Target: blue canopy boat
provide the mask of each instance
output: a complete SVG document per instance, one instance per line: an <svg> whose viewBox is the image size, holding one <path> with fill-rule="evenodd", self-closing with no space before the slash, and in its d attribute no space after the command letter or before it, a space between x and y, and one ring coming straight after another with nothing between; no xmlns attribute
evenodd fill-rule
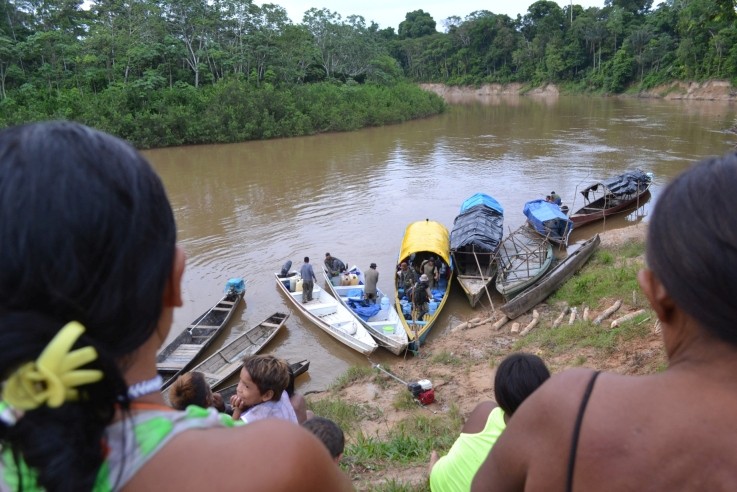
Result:
<svg viewBox="0 0 737 492"><path fill-rule="evenodd" d="M496 258L503 235L503 217L504 211L502 205L491 196L481 193L477 193L464 201L460 208L459 215L455 218L453 228L450 235L451 254L456 268L458 282L465 293L471 306L475 307L484 292L488 290L488 285L495 277L497 270Z"/></svg>
<svg viewBox="0 0 737 492"><path fill-rule="evenodd" d="M535 231L552 242L565 246L567 245L569 237L573 229L574 223L561 210L557 204L540 199L536 199L525 203L523 210L529 224Z"/></svg>

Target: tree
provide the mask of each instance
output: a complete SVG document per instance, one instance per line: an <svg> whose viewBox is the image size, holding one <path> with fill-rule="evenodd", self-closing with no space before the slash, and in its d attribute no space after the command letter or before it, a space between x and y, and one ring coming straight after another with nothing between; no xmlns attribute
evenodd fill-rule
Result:
<svg viewBox="0 0 737 492"><path fill-rule="evenodd" d="M425 36L431 35L436 33L436 22L429 13L425 13L422 9L410 12L405 15L405 20L400 23L398 29L398 34L400 39L413 38L419 38Z"/></svg>

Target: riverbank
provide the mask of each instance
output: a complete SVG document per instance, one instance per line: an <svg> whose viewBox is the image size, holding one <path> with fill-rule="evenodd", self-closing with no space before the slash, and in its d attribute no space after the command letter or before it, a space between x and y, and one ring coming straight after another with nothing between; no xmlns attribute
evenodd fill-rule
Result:
<svg viewBox="0 0 737 492"><path fill-rule="evenodd" d="M666 366L654 314L648 310L643 294L633 288L636 272L644 263L644 241L647 224L642 224L603 233L601 249L590 262L552 297L534 308L539 316L538 324L525 336L518 334L533 321L533 311L495 330L494 322L502 316L500 312L476 312L476 318L487 321L473 328L439 327L417 357L398 358L388 369L404 381L430 379L435 390L436 402L426 407L415 404L405 386L377 370L369 367L353 369L339 378L329 391L307 396L309 405L314 411L339 421L346 431L348 445L343 467L352 477L357 490L374 491L426 491L427 465L432 448L444 454L457 436L465 416L481 401L493 398L491 383L496 365L508 354L517 351L527 351L542 356L554 374L576 365L625 374L651 373ZM590 279L603 277L600 269L619 275L614 282L624 287L610 296L590 298L588 322L581 319L586 306L578 303L578 290L597 292ZM621 307L600 325L593 325L591 320L617 302L622 301ZM550 328L566 307L576 307L580 317L571 323L570 313L565 315L560 328ZM631 321L615 328L610 327L612 320L640 310L645 311Z"/></svg>
<svg viewBox="0 0 737 492"><path fill-rule="evenodd" d="M614 95L617 97L659 98L669 100L701 100L724 101L737 101L737 90L729 81L721 80L710 80L701 83L697 82L676 81L658 86L648 90ZM479 87L462 86L462 87L428 83L419 85L423 89L436 94L449 101L460 97L471 98L475 97L482 98L493 96L517 96L522 95L544 97L557 97L562 93L559 87L554 84L548 84L534 88L520 83L502 84L486 84Z"/></svg>

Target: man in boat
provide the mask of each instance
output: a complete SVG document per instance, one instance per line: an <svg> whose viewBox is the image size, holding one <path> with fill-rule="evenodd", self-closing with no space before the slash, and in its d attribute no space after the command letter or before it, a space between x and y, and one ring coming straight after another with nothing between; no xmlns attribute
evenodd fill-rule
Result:
<svg viewBox="0 0 737 492"><path fill-rule="evenodd" d="M379 276L376 263L371 262L369 270L365 272L364 276L365 284L364 291L366 299L369 303L375 304L377 296L377 287Z"/></svg>
<svg viewBox="0 0 737 492"><path fill-rule="evenodd" d="M309 257L305 256L304 258L304 262L300 270L300 274L302 279L302 303L306 303L312 300L312 295L315 281L317 280L312 266L309 262Z"/></svg>
<svg viewBox="0 0 737 492"><path fill-rule="evenodd" d="M422 274L419 279L418 283L413 287L412 298L413 306L416 313L416 319L421 321L429 309L429 300L431 296L428 284L428 277L426 274Z"/></svg>
<svg viewBox="0 0 737 492"><path fill-rule="evenodd" d="M328 251L325 255L324 265L332 278L339 275L346 270L346 264L336 257L332 257Z"/></svg>
<svg viewBox="0 0 737 492"><path fill-rule="evenodd" d="M397 283L397 289L403 289L405 294L406 294L410 300L411 291L416 281L415 271L408 266L407 262L401 262L400 267L397 273L398 280Z"/></svg>
<svg viewBox="0 0 737 492"><path fill-rule="evenodd" d="M439 275L438 269L435 263L435 259L431 256L430 258L422 262L421 269L423 274L427 277L427 281L430 292L433 290L435 286L438 279Z"/></svg>
<svg viewBox="0 0 737 492"><path fill-rule="evenodd" d="M553 203L560 206L561 204L562 206L562 200L560 196L554 191L552 191L550 196Z"/></svg>

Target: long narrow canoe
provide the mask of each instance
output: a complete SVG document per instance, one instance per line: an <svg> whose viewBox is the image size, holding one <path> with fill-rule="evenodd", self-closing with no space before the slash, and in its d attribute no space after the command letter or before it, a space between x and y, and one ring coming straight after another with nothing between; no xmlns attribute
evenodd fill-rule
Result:
<svg viewBox="0 0 737 492"><path fill-rule="evenodd" d="M417 312L412 305L412 301L402 289L397 289L397 295L395 299L395 306L398 313L402 313L400 319L409 339L408 349L415 353L419 351L420 346L426 339L447 301L449 287L454 271L450 251L449 231L442 223L427 220L411 223L406 229L402 242L398 259L398 264L405 262L412 268L419 272L423 261L431 258L435 258L439 274L438 282L432 292L433 298L430 302L430 310L421 319L417 319Z"/></svg>
<svg viewBox="0 0 737 492"><path fill-rule="evenodd" d="M408 336L402 325L400 318L387 296L377 287L377 301L374 305L364 301L364 276L362 271L354 265L348 272L348 276L355 275L358 280L358 285L334 285L329 272L323 266L323 273L330 293L354 314L357 321L363 325L380 345L395 354L400 355L407 349L408 341Z"/></svg>
<svg viewBox="0 0 737 492"><path fill-rule="evenodd" d="M191 370L203 373L205 380L210 387L215 389L241 368L243 359L246 355L254 355L261 351L268 342L272 340L285 324L288 314L276 312L249 330L236 336L226 343L221 349Z"/></svg>
<svg viewBox="0 0 737 492"><path fill-rule="evenodd" d="M515 318L530 310L539 303L543 301L557 289L584 265L595 251L601 242L598 234L582 244L573 252L569 254L542 277L536 284L519 294L509 302L501 306L501 311L511 319Z"/></svg>
<svg viewBox="0 0 737 492"><path fill-rule="evenodd" d="M506 299L510 299L535 283L550 268L553 257L553 251L551 243L530 228L525 224L514 231L503 240L499 250L499 258L500 268L497 274L496 283L496 288Z"/></svg>
<svg viewBox="0 0 737 492"><path fill-rule="evenodd" d="M591 184L581 191L584 201L584 206L580 208L570 215L570 219L579 227L584 224L603 219L608 216L629 210L633 206L638 206L646 201L649 196L649 190L652 180L652 175L639 169L627 172L620 175Z"/></svg>
<svg viewBox="0 0 737 492"><path fill-rule="evenodd" d="M195 361L212 343L217 336L223 331L243 297L245 290L245 282L241 279L231 279L226 286L226 293L215 305L199 316L172 341L157 354L157 371L163 377L162 391L175 381L178 376L192 367Z"/></svg>
<svg viewBox="0 0 737 492"><path fill-rule="evenodd" d="M302 303L301 278L299 272L291 271L285 273L274 273L277 285L290 301L296 309L302 313L316 325L330 336L349 347L365 355L373 353L378 347L377 343L364 326L356 320L352 312L318 285L314 285L313 292L313 299L306 303Z"/></svg>
<svg viewBox="0 0 737 492"><path fill-rule="evenodd" d="M497 272L497 264L496 257L503 235L503 219L504 209L493 197L478 192L463 202L450 234L450 246L458 283L466 295L471 307L475 307L484 293L488 293Z"/></svg>

